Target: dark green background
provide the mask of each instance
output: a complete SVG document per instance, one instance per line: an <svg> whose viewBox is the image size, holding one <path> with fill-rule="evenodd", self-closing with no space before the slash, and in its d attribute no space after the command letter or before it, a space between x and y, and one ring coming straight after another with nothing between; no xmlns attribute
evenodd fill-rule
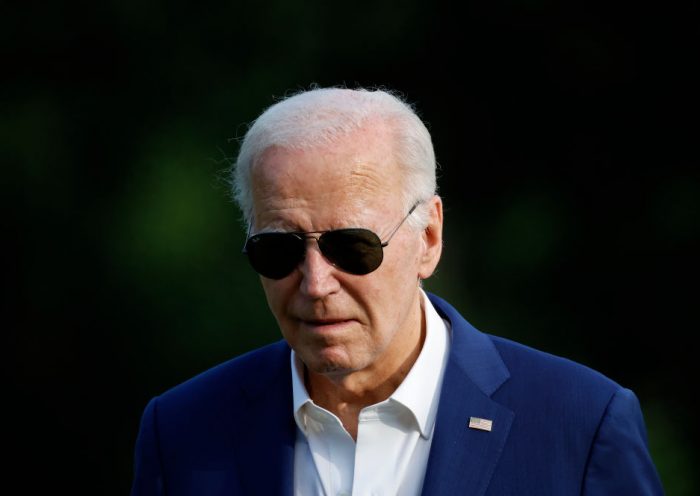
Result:
<svg viewBox="0 0 700 496"><path fill-rule="evenodd" d="M697 170L697 7L673 2L648 8L629 2L496 1L461 4L404 2L140 2L120 0L81 5L33 3L1 8L0 31L3 68L0 119L5 239L5 356L6 472L31 492L68 488L72 494L125 494L130 486L133 447L141 411L150 397L221 361L280 337L256 279L239 252L245 236L221 178L249 121L279 97L310 85L386 86L400 91L417 106L434 137L446 218L444 259L427 287L451 301L477 327L590 365L638 393L646 416L652 452L669 494L690 495L699 492L695 374L697 354L691 342L696 332L699 178Z"/></svg>

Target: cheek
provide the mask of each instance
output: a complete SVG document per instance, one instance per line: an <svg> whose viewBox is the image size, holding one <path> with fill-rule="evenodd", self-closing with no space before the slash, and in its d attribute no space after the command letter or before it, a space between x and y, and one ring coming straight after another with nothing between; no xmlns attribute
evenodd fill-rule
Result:
<svg viewBox="0 0 700 496"><path fill-rule="evenodd" d="M262 285L268 305L275 318L281 322L285 317L285 312L291 293L291 286L284 280L277 281L263 278L261 278Z"/></svg>
<svg viewBox="0 0 700 496"><path fill-rule="evenodd" d="M298 334L296 327L298 323L289 314L290 302L294 292L293 287L286 283L286 280L278 281L262 279L262 284L265 293L268 306L277 323L278 329L282 336L291 346L295 346L297 342Z"/></svg>
<svg viewBox="0 0 700 496"><path fill-rule="evenodd" d="M392 291L397 293L409 290L413 286L413 282L418 280L420 253L421 246L419 240L406 246L402 246L403 249L397 251L390 259L386 267L386 273L387 285L392 286Z"/></svg>
<svg viewBox="0 0 700 496"><path fill-rule="evenodd" d="M417 279L412 269L408 269L404 263L398 260L398 263L388 264L379 270L371 284L365 285L359 293L362 303L368 310L374 327L386 332L385 326L391 327L390 323L400 321L407 305L413 298L418 284Z"/></svg>
<svg viewBox="0 0 700 496"><path fill-rule="evenodd" d="M414 300L419 282L418 272L419 268L420 247L418 242L402 247L405 248L388 259L388 263L380 275L381 282L377 282L375 289L374 301L383 303L382 314L378 318L400 321Z"/></svg>

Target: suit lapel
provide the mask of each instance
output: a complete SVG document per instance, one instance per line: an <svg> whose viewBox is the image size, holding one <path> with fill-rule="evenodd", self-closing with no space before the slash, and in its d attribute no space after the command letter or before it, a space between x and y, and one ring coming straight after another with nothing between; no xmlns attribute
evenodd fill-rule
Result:
<svg viewBox="0 0 700 496"><path fill-rule="evenodd" d="M509 374L491 340L468 324L454 309L441 299L430 294L430 299L440 314L451 322L452 338L450 353L443 383L433 439L423 489L424 495L455 494L467 494L477 496L484 494L499 459L514 417L513 412L489 398L508 379ZM493 421L491 432L469 427L470 416Z"/></svg>
<svg viewBox="0 0 700 496"><path fill-rule="evenodd" d="M280 356L269 360L269 364L275 364L266 376L248 384L244 388L247 398L247 411L245 415L245 425L238 426L237 458L238 472L243 494L262 494L291 496L293 492L293 468L296 427L292 413L292 393L289 354L289 347L280 345Z"/></svg>

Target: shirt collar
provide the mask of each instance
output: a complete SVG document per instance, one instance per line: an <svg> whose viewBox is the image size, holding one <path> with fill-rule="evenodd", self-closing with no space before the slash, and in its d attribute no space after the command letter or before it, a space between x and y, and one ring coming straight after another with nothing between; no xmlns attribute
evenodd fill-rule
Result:
<svg viewBox="0 0 700 496"><path fill-rule="evenodd" d="M297 357L293 348L290 355L291 357L291 362L293 402L293 408L294 416L297 426L306 434L306 419L303 413L303 406L308 403L314 404L311 399L305 386L304 375L304 365Z"/></svg>
<svg viewBox="0 0 700 496"><path fill-rule="evenodd" d="M423 308L426 324L426 335L422 350L408 374L400 385L392 395L392 399L402 404L411 411L419 427L422 436L427 439L431 436L436 416L443 374L447 359L449 342L447 325L439 315L423 290L420 291L423 299Z"/></svg>
<svg viewBox="0 0 700 496"><path fill-rule="evenodd" d="M424 291L420 289L423 304L422 308L426 324L426 334L424 344L416 361L404 380L387 401L395 401L407 408L413 415L422 437L427 439L431 436L436 416L443 374L447 359L449 343L447 323L440 317ZM306 417L304 413L305 404L313 404L305 386L304 375L304 366L292 349L291 354L291 368L294 416L297 426L306 434Z"/></svg>

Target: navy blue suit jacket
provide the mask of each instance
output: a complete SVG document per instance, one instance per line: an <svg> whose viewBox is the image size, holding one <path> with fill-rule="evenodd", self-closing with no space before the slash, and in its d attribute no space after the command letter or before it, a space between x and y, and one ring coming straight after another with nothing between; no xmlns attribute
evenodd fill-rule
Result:
<svg viewBox="0 0 700 496"><path fill-rule="evenodd" d="M646 433L639 404L633 393L589 368L474 329L454 308L434 295L429 297L440 314L452 324L452 341L423 490L424 495L558 496L573 495L659 495L664 493L647 449ZM293 491L293 467L296 427L293 419L289 348L283 340L220 365L152 399L144 411L136 447L132 496L173 495L291 495ZM470 416L493 420L491 432L468 428Z"/></svg>

